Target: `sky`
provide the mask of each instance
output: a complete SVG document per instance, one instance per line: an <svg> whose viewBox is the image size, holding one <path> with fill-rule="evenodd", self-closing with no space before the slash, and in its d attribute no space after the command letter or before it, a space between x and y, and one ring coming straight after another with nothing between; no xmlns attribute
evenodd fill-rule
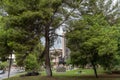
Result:
<svg viewBox="0 0 120 80"><path fill-rule="evenodd" d="M51 49L55 48L56 49L61 49L62 47L62 37L58 37L54 44L54 45ZM56 30L56 32L57 34L62 35L63 31L61 26L60 28ZM42 38L41 40L44 46L45 42L45 38Z"/></svg>
<svg viewBox="0 0 120 80"><path fill-rule="evenodd" d="M61 49L62 47L62 37L58 37L56 41L55 40L55 44L54 47L58 49ZM56 34L57 33L60 35L62 35L63 31L61 26L60 28L56 30Z"/></svg>

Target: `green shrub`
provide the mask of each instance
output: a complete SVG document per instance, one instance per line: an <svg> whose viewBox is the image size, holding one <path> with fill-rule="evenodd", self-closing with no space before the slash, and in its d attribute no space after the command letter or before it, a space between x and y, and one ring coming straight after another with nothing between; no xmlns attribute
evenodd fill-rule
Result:
<svg viewBox="0 0 120 80"><path fill-rule="evenodd" d="M39 64L38 64L36 56L32 54L30 54L26 59L24 62L25 66L25 70L28 71L38 71L39 69Z"/></svg>
<svg viewBox="0 0 120 80"><path fill-rule="evenodd" d="M1 62L0 65L0 70L1 70L5 69L8 65L8 63L6 62Z"/></svg>

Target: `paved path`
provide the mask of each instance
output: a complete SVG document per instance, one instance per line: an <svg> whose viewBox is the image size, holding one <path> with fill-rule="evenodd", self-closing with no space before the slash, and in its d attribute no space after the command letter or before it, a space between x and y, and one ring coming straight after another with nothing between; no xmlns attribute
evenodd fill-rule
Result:
<svg viewBox="0 0 120 80"><path fill-rule="evenodd" d="M20 72L16 69L11 68L13 69L11 69L10 77L14 76ZM6 78L8 78L8 72L7 70L4 74L0 74L0 80L2 80Z"/></svg>

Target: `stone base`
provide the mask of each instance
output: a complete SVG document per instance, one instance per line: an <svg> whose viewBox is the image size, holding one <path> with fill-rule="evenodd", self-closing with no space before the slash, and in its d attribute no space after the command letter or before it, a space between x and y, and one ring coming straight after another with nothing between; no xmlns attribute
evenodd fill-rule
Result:
<svg viewBox="0 0 120 80"><path fill-rule="evenodd" d="M66 72L66 68L63 66L59 66L56 68L56 72Z"/></svg>

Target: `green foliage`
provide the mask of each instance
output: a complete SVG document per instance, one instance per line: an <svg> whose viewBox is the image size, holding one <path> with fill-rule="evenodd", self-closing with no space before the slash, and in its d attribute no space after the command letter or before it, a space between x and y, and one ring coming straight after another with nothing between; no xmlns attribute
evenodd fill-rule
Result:
<svg viewBox="0 0 120 80"><path fill-rule="evenodd" d="M8 62L0 62L0 70L2 70L6 68L7 66L8 68Z"/></svg>
<svg viewBox="0 0 120 80"><path fill-rule="evenodd" d="M80 9L79 10L83 17L83 15L93 15L102 13L107 21L110 25L113 25L117 23L117 19L119 19L120 18L119 13L119 7L118 6L119 2L116 1L116 2L112 0L107 0L109 1L103 0L87 0L83 1L84 2L80 5Z"/></svg>
<svg viewBox="0 0 120 80"><path fill-rule="evenodd" d="M64 7L70 8L72 9L76 7L77 2L79 2L78 0L72 1L73 0L68 1L62 0L50 0L52 1L44 0L28 0L30 1L22 0L18 1L14 0L13 1L9 0L4 0L0 1L1 4L0 7L4 8L3 9L8 15L3 17L3 20L2 20L5 24L4 26L8 28L8 29L11 28L20 30L23 35L25 35L23 39L20 38L19 41L15 41L16 39L8 44L8 46L12 46L13 49L13 46L20 46L18 47L14 47L16 53L20 53L24 52L24 55L28 56L28 53L32 53L34 49L34 48L40 41L41 35L42 37L44 36L47 44L45 46L45 52L47 57L46 60L49 58L49 51L48 51L50 47L54 44L54 42L57 37L55 32L58 27L62 25L62 23L64 23L70 15L71 13ZM45 64L49 67L50 62L49 61L45 61L49 64Z"/></svg>
<svg viewBox="0 0 120 80"><path fill-rule="evenodd" d="M106 21L103 15L99 14L101 15L88 16L90 15L84 17L84 20L80 20L75 22L70 26L74 29L67 33L68 47L72 50L71 59L72 63L75 64L79 64L84 65L93 61L96 63L94 64L98 64L108 67L114 63L113 61L115 57L116 54L117 56L118 42L118 31L116 27L114 26L110 26Z"/></svg>
<svg viewBox="0 0 120 80"><path fill-rule="evenodd" d="M22 0L1 0L0 3L0 7L8 14L5 16L3 16L1 21L3 24L3 31L0 31L0 45L1 45L0 49L1 55L7 56L13 52L14 51L17 55L18 53L17 57L22 57L23 61L29 54L29 53L33 53L35 49L34 49L40 41L40 38L44 36L47 44L45 46L45 52L47 55L48 57L49 53L48 49L52 46L54 42L57 37L55 32L58 27L64 23L65 23L65 21L69 19L69 16L72 16L72 12L75 10L79 10L78 6L79 7L81 8L83 5L84 9L80 9L80 13L81 13L84 20L83 20L76 22L77 24L73 26L77 26L76 29L75 33L72 37L74 38L76 35L82 35L78 37L75 38L76 42L73 40L70 41L70 43L72 42L76 44L74 45L70 45L75 48L72 52L79 53L74 51L79 51L81 47L83 46L84 51L80 51L82 55L82 53L94 52L97 51L101 55L105 53L113 53L116 49L116 41L112 39L112 41L109 40L114 37L109 37L103 36L105 34L102 32L102 28L104 32L104 30L103 26L105 27L109 26L108 23L103 20L107 18L106 17L100 18L102 14L102 16L108 14L104 14L104 9L103 12L101 15L94 15L100 13L101 13L102 8L99 7L101 6L97 6L97 2L98 4L99 0L85 0L87 1L79 0L68 0L70 1L64 0L50 0L52 1L44 0L28 0L30 1ZM99 44L104 44L104 42L107 47L111 47L112 43L114 46L111 51L110 50L109 52L110 48L108 49L103 45L100 46ZM91 54L88 56L90 60L92 56L91 55L93 54ZM81 25L82 27L80 28L76 25ZM108 41L110 44L109 46L107 43ZM104 41L103 42L100 40L104 39ZM88 8L88 10L85 10L85 8ZM109 33L110 35L111 36L113 34ZM81 30L82 29L81 33L79 30ZM82 38L78 38L82 36ZM79 43L79 45L75 45ZM111 5L110 1L109 4ZM90 34L87 36L85 35ZM70 11L68 9L69 7ZM74 29L74 28L75 27L71 28ZM106 31L105 35L107 33ZM98 36L97 37L97 38L94 37ZM106 39L103 38L106 37ZM99 34L102 33L104 34ZM96 49L93 48L95 47ZM82 26L81 24L82 22ZM99 29L98 27L99 25ZM91 39L90 37L91 35ZM48 39L48 43L47 41Z"/></svg>
<svg viewBox="0 0 120 80"><path fill-rule="evenodd" d="M32 54L31 54L28 56L27 57L24 62L25 66L25 70L28 71L38 71L40 67L39 66L41 65L38 64L36 56Z"/></svg>
<svg viewBox="0 0 120 80"><path fill-rule="evenodd" d="M83 1L80 6L80 9L78 10L81 15L80 18L80 20L71 21L70 23L70 27L67 34L66 34L68 42L67 44L70 49L72 50L71 58L71 62L78 65L79 64L84 65L88 63L94 62L94 64L99 64L106 68L112 68L114 65L115 60L116 62L116 56L118 56L118 45L119 29L116 28L120 26L112 26L115 25L118 23L119 17L115 18L115 16L118 16L118 6L117 8L118 3L115 3L113 6L113 1L111 0L108 1L104 0L85 0L87 1Z"/></svg>

